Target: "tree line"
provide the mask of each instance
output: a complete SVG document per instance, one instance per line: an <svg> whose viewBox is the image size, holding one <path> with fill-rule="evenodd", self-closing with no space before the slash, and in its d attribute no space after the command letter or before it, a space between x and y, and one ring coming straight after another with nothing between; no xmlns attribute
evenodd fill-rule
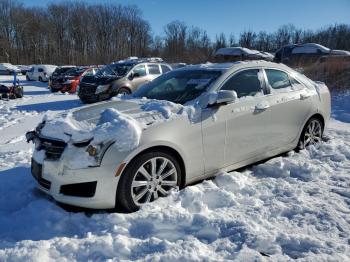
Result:
<svg viewBox="0 0 350 262"><path fill-rule="evenodd" d="M244 30L237 38L232 34L218 33L214 39L210 38L204 29L194 26L189 26L180 21L174 21L164 26L164 31L162 35L154 35L149 22L144 19L141 11L137 6L116 4L89 4L82 2L64 2L52 3L42 8L27 7L15 0L0 0L0 62L10 62L14 64L32 64L36 63L59 64L103 64L133 56L143 57L150 56L161 57L170 62L200 63L209 60L215 50L222 47L239 46L271 52L286 44L312 42L321 44L333 49L339 49L350 50L350 25L344 24L330 25L317 31L300 29L292 25L283 25L275 32L270 33L265 31L255 32L251 30Z"/></svg>

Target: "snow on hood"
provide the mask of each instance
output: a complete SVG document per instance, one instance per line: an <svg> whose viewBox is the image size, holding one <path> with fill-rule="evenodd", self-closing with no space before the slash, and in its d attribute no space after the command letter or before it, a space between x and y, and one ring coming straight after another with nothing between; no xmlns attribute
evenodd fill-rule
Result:
<svg viewBox="0 0 350 262"><path fill-rule="evenodd" d="M139 143L142 131L153 125L168 121L177 117L186 116L191 120L198 115L193 106L185 106L168 101L164 101L144 99L126 99L118 97L111 101L88 106L57 116L58 115L47 114L44 118L45 123L40 132L41 136L62 140L66 142L77 143L91 140L91 145L97 145L107 141L118 141L117 148L121 151L128 151L137 147Z"/></svg>
<svg viewBox="0 0 350 262"><path fill-rule="evenodd" d="M123 114L115 109L111 108L103 111L100 119L94 131L94 137L91 144L96 145L100 144L111 139L111 136L117 141L116 146L118 150L122 152L131 150L137 147L139 143L142 131L143 126L133 118L127 114Z"/></svg>

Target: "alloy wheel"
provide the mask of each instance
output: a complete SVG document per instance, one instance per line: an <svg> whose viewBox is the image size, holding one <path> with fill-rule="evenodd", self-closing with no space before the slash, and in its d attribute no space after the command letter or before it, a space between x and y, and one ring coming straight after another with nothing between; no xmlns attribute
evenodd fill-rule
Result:
<svg viewBox="0 0 350 262"><path fill-rule="evenodd" d="M169 194L171 189L175 188L177 185L177 178L178 176L176 168L174 164L171 160L164 157L155 157L148 160L140 166L135 175L132 182L131 187L131 192L132 198L134 202L138 207L146 203L153 201L162 196L165 196Z"/></svg>
<svg viewBox="0 0 350 262"><path fill-rule="evenodd" d="M312 119L309 123L305 130L305 131L303 139L303 144L304 148L310 146L310 145L314 145L320 143L322 138L322 126L320 122L316 119Z"/></svg>

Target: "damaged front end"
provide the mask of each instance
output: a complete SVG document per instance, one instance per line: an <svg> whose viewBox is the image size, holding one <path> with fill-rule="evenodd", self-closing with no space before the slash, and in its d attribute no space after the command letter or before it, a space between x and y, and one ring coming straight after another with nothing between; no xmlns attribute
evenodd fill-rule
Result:
<svg viewBox="0 0 350 262"><path fill-rule="evenodd" d="M106 151L114 142L110 141L94 145L90 144L94 137L85 136L80 139L72 138L70 134L64 133L70 138L64 140L46 136L42 134L42 130L45 125L45 121L43 121L33 130L26 133L26 139L28 143L33 142L35 146L35 150L33 156L34 160L39 163L43 163L43 161L55 161L62 160L62 165L67 168L72 169L86 168L99 166L101 164L103 156Z"/></svg>

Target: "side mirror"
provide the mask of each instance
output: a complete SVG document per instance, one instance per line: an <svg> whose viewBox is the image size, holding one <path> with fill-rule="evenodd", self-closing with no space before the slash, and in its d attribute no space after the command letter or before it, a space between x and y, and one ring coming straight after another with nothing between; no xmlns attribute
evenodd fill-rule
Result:
<svg viewBox="0 0 350 262"><path fill-rule="evenodd" d="M137 73L131 72L128 78L130 79L128 80L133 80L135 78L140 77L139 73Z"/></svg>
<svg viewBox="0 0 350 262"><path fill-rule="evenodd" d="M232 103L237 100L237 94L235 91L227 90L221 90L217 92L212 92L203 94L200 98L199 101L201 108L206 108L210 106L217 106L225 104Z"/></svg>
<svg viewBox="0 0 350 262"><path fill-rule="evenodd" d="M232 103L236 101L238 97L236 92L231 90L220 90L218 93L217 99L215 104L225 104Z"/></svg>

